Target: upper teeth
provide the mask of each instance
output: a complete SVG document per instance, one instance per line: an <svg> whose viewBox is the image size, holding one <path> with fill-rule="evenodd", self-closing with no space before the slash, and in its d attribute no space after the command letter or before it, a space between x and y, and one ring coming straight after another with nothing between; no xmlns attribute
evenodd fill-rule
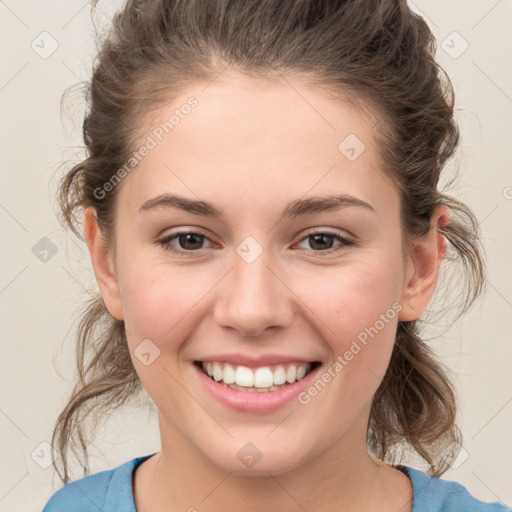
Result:
<svg viewBox="0 0 512 512"><path fill-rule="evenodd" d="M249 387L266 388L276 385L281 385L287 382L290 384L302 379L311 369L311 364L307 363L303 364L293 363L289 364L286 370L283 365L279 365L273 368L266 366L253 369L243 366L232 366L231 364L219 362L203 362L202 366L209 376L218 381L222 381L226 384L235 384L239 386Z"/></svg>

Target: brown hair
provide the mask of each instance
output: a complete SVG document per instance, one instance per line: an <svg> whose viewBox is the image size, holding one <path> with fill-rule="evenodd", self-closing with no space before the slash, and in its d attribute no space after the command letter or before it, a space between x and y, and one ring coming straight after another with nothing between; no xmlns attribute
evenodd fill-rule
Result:
<svg viewBox="0 0 512 512"><path fill-rule="evenodd" d="M267 77L286 71L344 95L350 94L381 114L383 126L379 127L379 142L388 175L392 177L400 190L402 230L407 241L427 233L435 206L443 204L450 206L451 219L443 228L449 248L446 260L456 262L463 273L465 287L457 318L468 309L484 286L485 269L477 222L471 210L460 201L437 189L441 172L457 147L459 132L453 118L454 101L452 83L435 61L435 39L424 20L408 8L405 0L129 0L123 10L117 13L99 52L88 88L88 110L82 127L88 157L73 167L62 179L58 196L63 220L82 239L75 209L94 206L104 240L111 241L118 187L100 199L93 192L104 185L128 159L148 113L164 101L169 101L193 82L209 82L227 66L255 77ZM368 425L368 448L383 460L401 445L410 447L430 465L429 474L439 476L450 467L460 448L461 434L456 424L456 396L446 370L420 336L420 321L399 322L389 367L374 397ZM63 482L69 482L67 452L79 443L87 465L86 418L97 424L99 413L120 407L143 388L130 359L123 322L110 316L99 294L86 305L79 324L77 346L78 381L54 428L52 443L62 459L63 475L53 463Z"/></svg>

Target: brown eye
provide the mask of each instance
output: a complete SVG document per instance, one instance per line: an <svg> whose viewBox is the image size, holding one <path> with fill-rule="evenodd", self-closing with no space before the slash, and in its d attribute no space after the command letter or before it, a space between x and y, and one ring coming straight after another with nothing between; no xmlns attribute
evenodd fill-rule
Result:
<svg viewBox="0 0 512 512"><path fill-rule="evenodd" d="M178 253L195 252L200 249L203 249L202 245L206 239L207 240L206 236L195 232L180 232L169 235L158 241L158 242L165 250ZM171 244L176 239L178 246Z"/></svg>
<svg viewBox="0 0 512 512"><path fill-rule="evenodd" d="M334 232L322 231L316 231L309 234L300 241L308 241L309 248L315 252L330 252L338 250L342 248L354 245L353 241L349 240ZM338 245L334 246L334 241L339 241Z"/></svg>

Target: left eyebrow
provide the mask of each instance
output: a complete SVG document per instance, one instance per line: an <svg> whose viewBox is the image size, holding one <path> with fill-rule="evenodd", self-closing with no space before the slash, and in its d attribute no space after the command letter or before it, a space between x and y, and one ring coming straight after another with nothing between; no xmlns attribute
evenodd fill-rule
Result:
<svg viewBox="0 0 512 512"><path fill-rule="evenodd" d="M333 195L322 197L315 197L296 200L289 204L283 212L281 216L281 220L287 218L294 217L322 212L335 210L344 207L362 207L376 213L375 209L368 203L358 198L344 194L342 195Z"/></svg>
<svg viewBox="0 0 512 512"><path fill-rule="evenodd" d="M360 199L350 195L343 194L341 195L331 195L323 197L313 197L302 199L298 199L290 203L284 210L281 215L280 220L288 218L335 210L344 207L358 207L366 209L376 213L375 209L368 203ZM172 207L194 214L208 217L223 218L223 210L216 207L212 204L201 200L194 200L173 194L162 194L146 201L139 209L140 212L148 211L160 207Z"/></svg>

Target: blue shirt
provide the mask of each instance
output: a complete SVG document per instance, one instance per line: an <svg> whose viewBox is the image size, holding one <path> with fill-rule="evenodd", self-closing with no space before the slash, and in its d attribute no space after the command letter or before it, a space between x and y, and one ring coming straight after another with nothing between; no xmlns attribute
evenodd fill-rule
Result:
<svg viewBox="0 0 512 512"><path fill-rule="evenodd" d="M74 482L69 483L55 492L46 505L42 512L137 512L134 503L132 484L132 477L134 469L153 454L135 458L111 470L103 471L84 477ZM443 480L437 477L432 477L421 471L407 466L399 465L396 467L403 471L410 478L413 488L413 503L412 512L512 512L512 510L499 502L487 503L479 500L472 496L465 487L456 482Z"/></svg>

